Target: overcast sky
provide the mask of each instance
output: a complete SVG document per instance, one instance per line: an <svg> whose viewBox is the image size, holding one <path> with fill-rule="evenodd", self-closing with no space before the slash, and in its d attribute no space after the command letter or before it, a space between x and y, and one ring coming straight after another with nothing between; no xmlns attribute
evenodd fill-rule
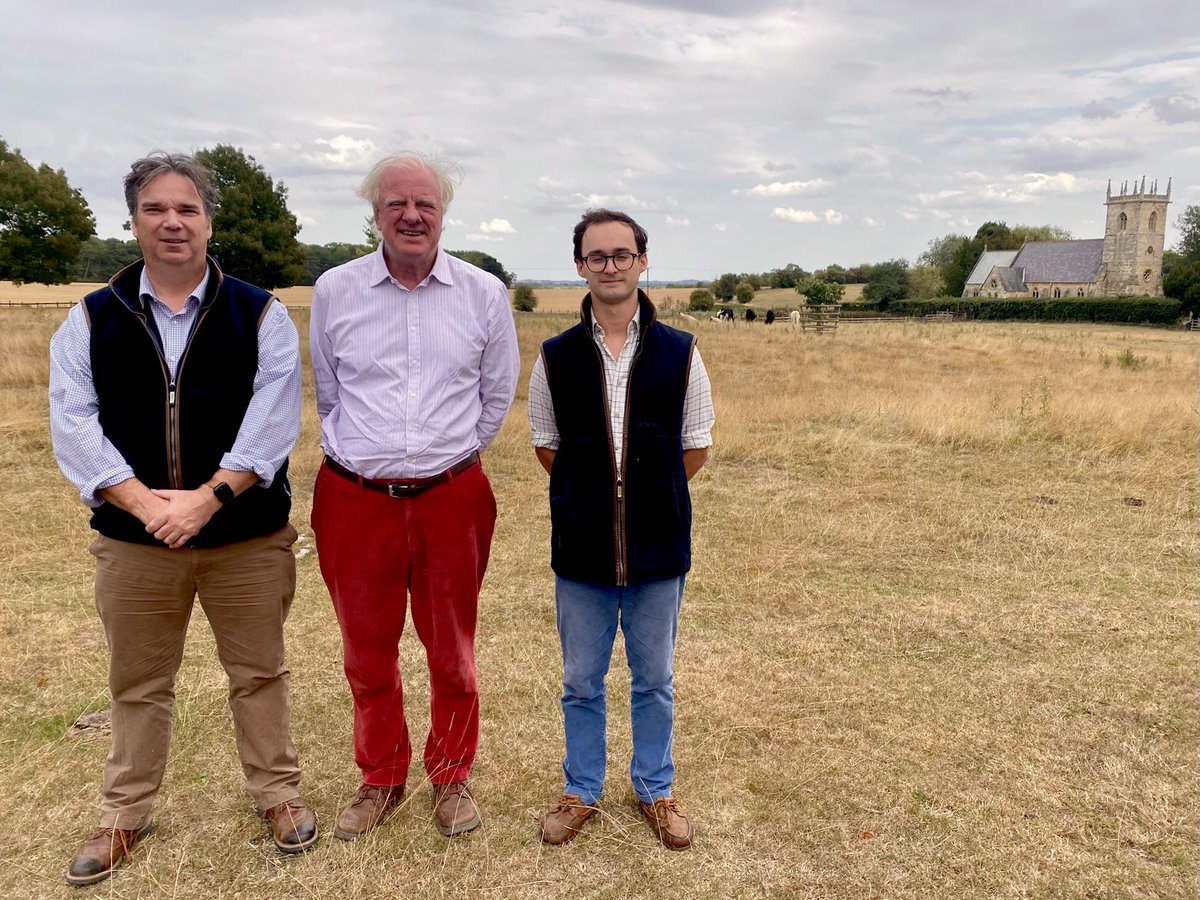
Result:
<svg viewBox="0 0 1200 900"><path fill-rule="evenodd" d="M485 250L523 278L572 278L570 230L585 208L601 205L627 210L647 228L653 279L710 278L725 271L762 272L793 262L807 268L918 257L931 239L954 231L972 234L986 220L1066 226L1076 238L1102 237L1106 182L1173 179L1167 246L1178 241L1174 220L1187 204L1200 203L1200 3L1150 0L1134 5L1103 0L1019 0L997 5L942 0L779 3L768 0L537 3L430 0L318 3L311 0L170 4L0 1L0 136L34 162L64 169L96 214L100 237L127 237L120 181L132 160L152 149L195 150L225 142L240 147L286 184L303 242L360 241L365 206L353 193L366 168L382 155L404 148L436 152L456 159L464 176L447 216L443 247Z"/></svg>

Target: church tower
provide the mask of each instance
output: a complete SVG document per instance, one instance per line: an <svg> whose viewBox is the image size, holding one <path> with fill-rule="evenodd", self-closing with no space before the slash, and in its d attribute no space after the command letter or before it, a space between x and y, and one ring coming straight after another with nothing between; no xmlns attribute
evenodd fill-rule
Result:
<svg viewBox="0 0 1200 900"><path fill-rule="evenodd" d="M1169 178L1165 194L1157 193L1157 182L1153 182L1148 190L1144 176L1140 182L1123 182L1118 193L1114 196L1110 180L1107 191L1106 202L1107 211L1103 253L1103 265L1098 280L1099 293L1105 296L1162 296L1162 255L1164 248L1167 207L1170 201L1171 183Z"/></svg>

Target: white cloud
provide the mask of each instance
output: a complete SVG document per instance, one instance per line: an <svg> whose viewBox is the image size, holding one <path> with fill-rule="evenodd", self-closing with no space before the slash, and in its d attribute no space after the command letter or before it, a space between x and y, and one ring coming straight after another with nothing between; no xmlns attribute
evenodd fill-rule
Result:
<svg viewBox="0 0 1200 900"><path fill-rule="evenodd" d="M818 216L815 212L808 210L800 210L788 207L775 207L772 213L773 217L786 221L798 223L810 223L818 221Z"/></svg>
<svg viewBox="0 0 1200 900"><path fill-rule="evenodd" d="M677 218L667 214L664 218L666 224L674 226L690 226L691 222L690 219L685 217L681 218Z"/></svg>
<svg viewBox="0 0 1200 900"><path fill-rule="evenodd" d="M507 219L495 218L489 221L480 223L479 230L485 234L515 234L516 230Z"/></svg>
<svg viewBox="0 0 1200 900"><path fill-rule="evenodd" d="M375 143L369 139L355 139L343 134L330 139L317 138L313 143L330 148L326 151L320 151L314 155L310 155L335 168L366 168L381 154Z"/></svg>
<svg viewBox="0 0 1200 900"><path fill-rule="evenodd" d="M734 194L741 193L763 197L774 197L808 195L822 193L832 187L832 183L819 178L807 181L775 182L768 184L759 184L745 190L735 190Z"/></svg>

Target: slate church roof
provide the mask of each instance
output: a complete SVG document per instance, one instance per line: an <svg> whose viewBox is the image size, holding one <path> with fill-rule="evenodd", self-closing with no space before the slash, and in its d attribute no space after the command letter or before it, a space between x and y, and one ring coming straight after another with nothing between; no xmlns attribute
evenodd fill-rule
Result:
<svg viewBox="0 0 1200 900"><path fill-rule="evenodd" d="M981 285L994 267L1006 267L1012 264L1019 251L1011 250L1004 251L987 251L982 254L967 279L966 285Z"/></svg>
<svg viewBox="0 0 1200 900"><path fill-rule="evenodd" d="M1097 239L1045 242L1033 242L1024 244L1010 265L1014 268L1024 268L1023 279L1025 283L1091 283L1095 281L1103 260L1104 238Z"/></svg>

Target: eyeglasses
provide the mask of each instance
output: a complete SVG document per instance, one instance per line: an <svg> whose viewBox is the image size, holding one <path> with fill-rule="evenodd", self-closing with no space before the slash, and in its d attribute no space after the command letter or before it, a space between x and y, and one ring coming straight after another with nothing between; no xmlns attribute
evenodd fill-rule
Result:
<svg viewBox="0 0 1200 900"><path fill-rule="evenodd" d="M617 271L628 271L641 254L634 253L627 251L623 251L610 255L596 253L590 254L583 259L588 269L594 273L601 273L606 269L608 261L612 260L614 266Z"/></svg>

